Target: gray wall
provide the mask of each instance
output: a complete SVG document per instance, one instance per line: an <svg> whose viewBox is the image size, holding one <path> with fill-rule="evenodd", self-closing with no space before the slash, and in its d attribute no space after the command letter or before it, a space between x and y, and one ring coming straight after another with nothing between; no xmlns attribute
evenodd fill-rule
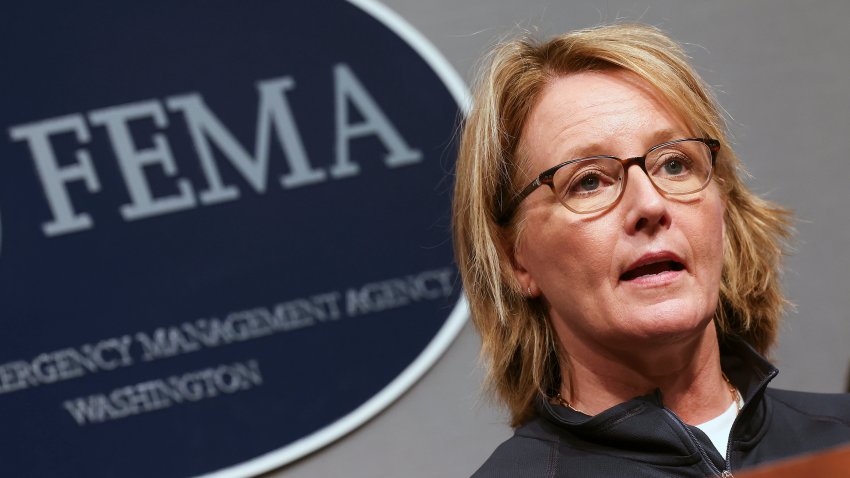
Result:
<svg viewBox="0 0 850 478"><path fill-rule="evenodd" d="M845 387L850 351L850 140L850 27L850 2L737 1L631 1L405 0L384 0L386 4L425 34L467 80L471 77L472 66L492 41L517 27L538 28L543 36L614 20L638 20L661 27L685 45L700 73L715 89L720 102L729 114L736 149L753 176L750 185L758 192L795 210L798 217L797 253L789 259L785 281L788 295L798 308L789 312L775 356L781 372L774 386L835 393ZM468 477L509 432L502 414L479 393L482 373L477 363L478 338L468 325L447 353L418 384L385 412L342 440L302 460L267 475L280 478L359 477Z"/></svg>

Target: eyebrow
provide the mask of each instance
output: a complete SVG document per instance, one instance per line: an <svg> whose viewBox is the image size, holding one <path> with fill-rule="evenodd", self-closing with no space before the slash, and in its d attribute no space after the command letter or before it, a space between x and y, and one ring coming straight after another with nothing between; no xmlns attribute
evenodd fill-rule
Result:
<svg viewBox="0 0 850 478"><path fill-rule="evenodd" d="M574 149L568 149L566 155L561 159L566 161L596 156L613 156L610 150L605 150L608 148L607 143L597 142L593 142L579 146ZM694 136L689 133L682 133L677 130L667 129L662 129L654 132L650 137L650 145L647 150L653 146L676 139ZM643 154L647 151L643 151L639 154Z"/></svg>

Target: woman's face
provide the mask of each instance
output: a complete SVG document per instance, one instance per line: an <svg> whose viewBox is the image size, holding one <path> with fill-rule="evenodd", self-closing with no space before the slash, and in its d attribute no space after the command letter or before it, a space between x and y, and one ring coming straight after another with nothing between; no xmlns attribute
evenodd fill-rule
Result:
<svg viewBox="0 0 850 478"><path fill-rule="evenodd" d="M685 200L662 196L637 165L628 169L626 185L621 200L609 210L590 214L576 214L563 207L548 187L538 188L520 204L521 237L514 252L515 273L523 288L545 297L555 329L562 341L571 337L587 345L596 343L611 350L633 350L637 342L661 344L695 337L706 330L716 308L721 277L725 202L713 180L707 188ZM548 85L528 118L520 143L528 162L521 164L523 186L534 179L541 171L567 160L596 155L610 155L622 158L641 156L651 147L664 141L693 136L694 132L647 83L629 72L615 71L574 73L554 80Z"/></svg>

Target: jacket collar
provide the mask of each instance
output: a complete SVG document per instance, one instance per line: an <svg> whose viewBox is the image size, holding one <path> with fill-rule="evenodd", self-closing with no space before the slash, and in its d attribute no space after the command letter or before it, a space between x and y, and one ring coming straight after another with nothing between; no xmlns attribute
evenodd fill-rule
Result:
<svg viewBox="0 0 850 478"><path fill-rule="evenodd" d="M653 461L657 462L660 455L683 456L690 452L680 429L662 425L669 422L671 412L664 407L660 391L656 390L652 393L626 401L592 417L574 411L566 407L555 405L544 397L538 397L536 408L538 415L547 422L544 427L566 439L590 442L596 447L616 447L616 453L621 455L634 453L637 459L649 449L653 450ZM751 448L761 437L766 430L765 423L770 412L763 398L767 385L779 371L748 344L737 338L728 338L720 344L722 369L741 393L744 403L733 430L733 435L740 448Z"/></svg>

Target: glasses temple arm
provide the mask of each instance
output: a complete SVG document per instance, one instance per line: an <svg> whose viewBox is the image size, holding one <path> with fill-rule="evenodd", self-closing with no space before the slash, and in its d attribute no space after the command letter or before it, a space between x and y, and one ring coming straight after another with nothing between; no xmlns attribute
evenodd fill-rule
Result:
<svg viewBox="0 0 850 478"><path fill-rule="evenodd" d="M506 207L502 209L497 219L497 224L504 227L510 220L519 204L529 195L541 185L544 184L540 175L533 182L526 187L508 203Z"/></svg>

